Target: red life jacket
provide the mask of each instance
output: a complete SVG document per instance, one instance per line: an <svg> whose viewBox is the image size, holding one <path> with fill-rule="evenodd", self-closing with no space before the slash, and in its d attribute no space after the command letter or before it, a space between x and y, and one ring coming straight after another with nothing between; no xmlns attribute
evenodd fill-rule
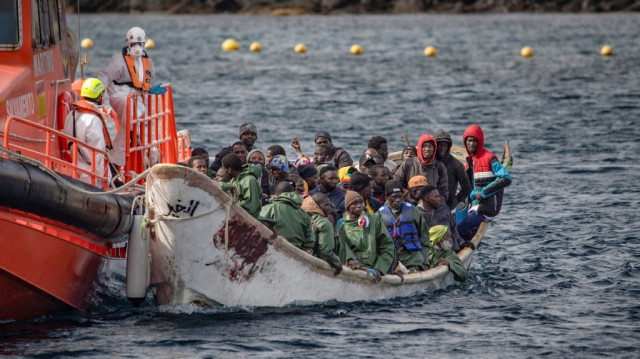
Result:
<svg viewBox="0 0 640 359"><path fill-rule="evenodd" d="M149 93L151 86L151 73L150 60L145 51L141 57L143 68L143 83L140 82L138 74L136 70L135 61L133 57L127 53L127 48L125 47L122 52L124 60L127 65L132 82L128 84L136 89L143 90Z"/></svg>

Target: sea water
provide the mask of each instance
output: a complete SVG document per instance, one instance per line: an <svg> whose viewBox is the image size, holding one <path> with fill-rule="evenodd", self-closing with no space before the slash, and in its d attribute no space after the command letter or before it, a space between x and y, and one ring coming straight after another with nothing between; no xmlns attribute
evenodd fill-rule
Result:
<svg viewBox="0 0 640 359"><path fill-rule="evenodd" d="M447 357L469 358L590 357L637 358L640 354L640 272L639 267L640 135L640 17L635 14L444 15L312 16L286 17L214 15L185 16L104 14L80 16L82 38L91 37L97 46L86 51L90 60L84 69L85 77L94 76L123 45L127 28L140 25L156 43L156 48L148 51L155 64L158 81L172 83L178 127L190 129L194 146L203 146L212 154L237 140L239 124L250 120L258 126L258 148L280 143L291 154L290 138L298 136L304 152L312 155L315 131L330 130L335 144L344 147L357 158L371 136L385 135L392 150L403 148L402 133L415 144L419 134L448 130L458 146L466 126L479 123L485 131L485 146L499 156L505 140L509 140L515 159L501 214L492 223L471 268L467 282L434 292L382 302L336 303L277 309L241 308L155 307L150 299L134 310L123 296L123 277L112 273L93 295L95 305L88 313L71 312L17 322L5 321L0 324L0 354L39 357L128 357L132 358L215 357ZM220 44L231 36L240 43L240 52L222 53ZM599 50L605 43L613 47L613 57L600 57ZM352 44L360 44L365 52L358 57L348 54ZM437 56L429 59L422 54L425 46L436 46ZM522 47L531 46L535 55L525 60L519 55ZM295 54L292 47L299 42L307 45L307 54ZM254 40L262 44L263 52L251 53L247 49ZM68 21L75 27L77 19L71 15Z"/></svg>

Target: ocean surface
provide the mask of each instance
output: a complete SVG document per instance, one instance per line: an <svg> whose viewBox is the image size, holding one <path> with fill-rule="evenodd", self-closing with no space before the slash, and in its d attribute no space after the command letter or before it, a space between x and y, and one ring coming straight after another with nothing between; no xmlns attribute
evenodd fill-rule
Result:
<svg viewBox="0 0 640 359"><path fill-rule="evenodd" d="M258 147L280 144L289 150L290 138L298 136L306 153L312 153L314 132L330 130L335 144L344 147L357 157L372 135L386 135L392 150L403 148L402 133L415 143L420 133L435 133L440 127L450 132L458 146L466 126L477 123L484 128L486 147L499 155L505 140L509 139L515 159L501 214L493 221L472 264L468 281L439 291L389 301L348 304L326 303L314 306L273 309L243 308L206 309L190 306L157 308L149 298L140 308L132 308L125 298L123 277L109 272L94 295L94 307L87 313L71 312L22 321L0 321L0 355L42 358L88 357L137 358L297 357L518 358L640 358L640 160L640 16L632 14L570 15L486 15L316 16L284 17L207 15L183 16L105 14L80 16L81 38L92 37L96 46L89 50L85 78L96 74L124 44L126 30L141 25L158 46L149 52L156 66L158 81L172 82L178 127L190 129L194 146L204 146L212 155L237 139L239 124L250 120L258 126ZM223 53L219 45L231 36L241 44L240 52ZM533 47L534 56L525 60L518 55L523 45ZM427 45L436 46L438 57L426 58L422 52ZM364 48L363 56L350 56L349 47L357 43ZM304 42L309 50L303 56L292 51L295 44ZM598 55L604 44L613 46L612 58ZM262 53L248 52L250 42L261 42ZM78 19L70 15L68 22L76 29Z"/></svg>

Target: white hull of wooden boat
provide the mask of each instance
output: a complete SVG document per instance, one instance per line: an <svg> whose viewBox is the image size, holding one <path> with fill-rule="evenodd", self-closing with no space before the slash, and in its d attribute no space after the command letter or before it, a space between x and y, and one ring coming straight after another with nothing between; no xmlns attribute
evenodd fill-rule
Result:
<svg viewBox="0 0 640 359"><path fill-rule="evenodd" d="M445 266L403 276L387 275L378 283L364 271L345 268L338 276L327 263L296 248L246 213L208 177L182 166L168 165L155 165L149 174L146 195L150 221L151 282L158 305L176 305L192 303L231 306L280 307L290 305L302 305L330 301L347 302L377 300L412 295L416 293L444 288L454 282L453 276ZM465 266L469 266L474 252L467 247L459 254ZM478 245L487 227L486 222L481 227L473 241ZM225 228L228 223L228 235L225 241Z"/></svg>

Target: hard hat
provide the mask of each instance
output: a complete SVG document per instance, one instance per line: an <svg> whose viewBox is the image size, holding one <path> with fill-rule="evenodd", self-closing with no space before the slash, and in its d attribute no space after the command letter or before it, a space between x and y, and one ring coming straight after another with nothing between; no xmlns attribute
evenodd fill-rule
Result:
<svg viewBox="0 0 640 359"><path fill-rule="evenodd" d="M99 79L95 78L89 78L84 81L81 90L81 96L87 98L93 99L97 99L104 91L104 85Z"/></svg>
<svg viewBox="0 0 640 359"><path fill-rule="evenodd" d="M139 27L132 27L127 33L126 38L127 44L135 43L138 42L145 43L147 40L144 30Z"/></svg>

